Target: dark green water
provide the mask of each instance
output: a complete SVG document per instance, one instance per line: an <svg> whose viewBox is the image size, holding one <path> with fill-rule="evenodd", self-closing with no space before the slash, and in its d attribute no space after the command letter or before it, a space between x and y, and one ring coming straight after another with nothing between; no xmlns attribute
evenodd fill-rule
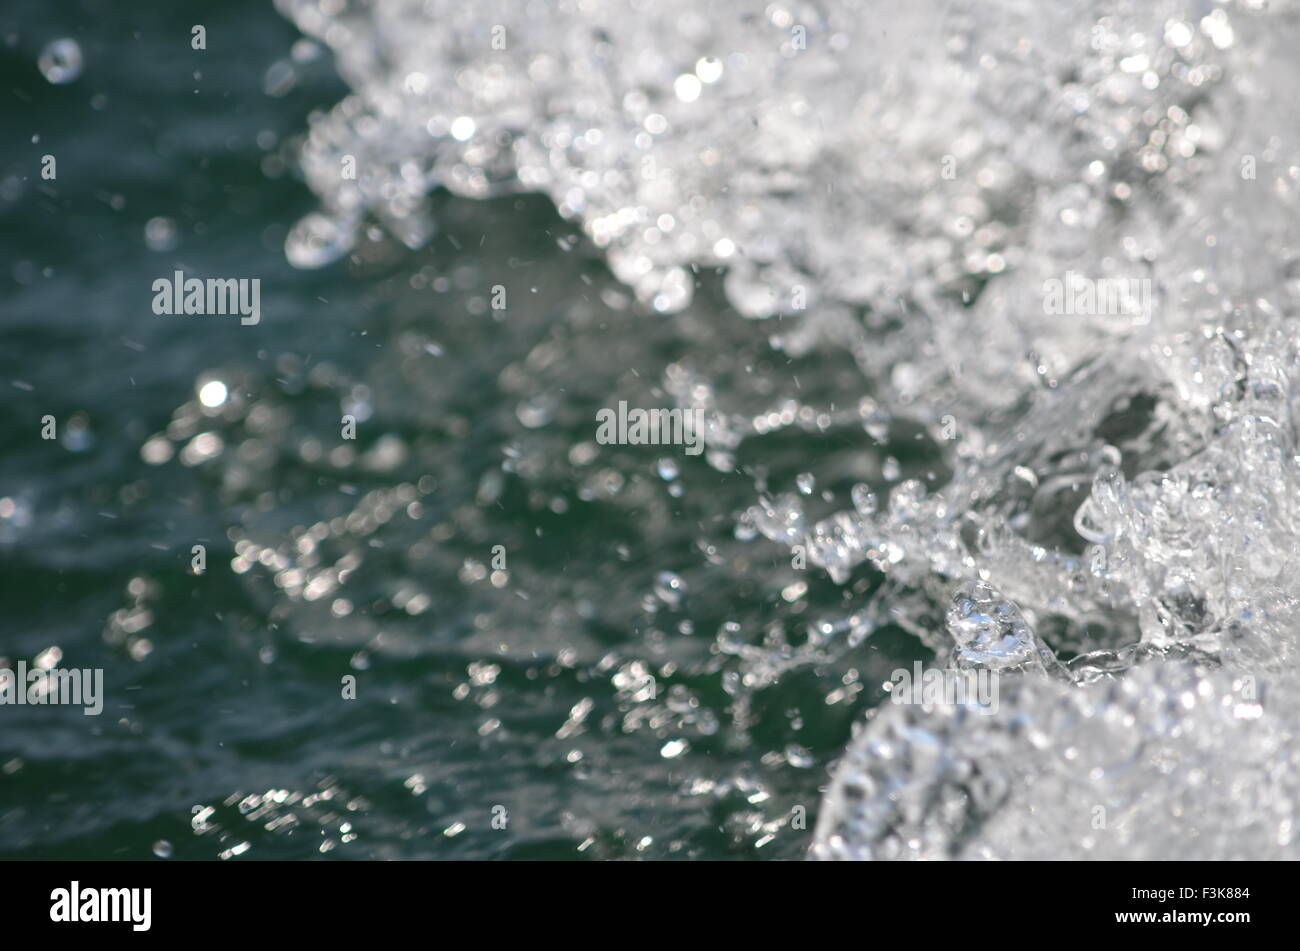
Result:
<svg viewBox="0 0 1300 951"><path fill-rule="evenodd" d="M746 321L725 307L716 273L701 273L695 304L671 318L641 312L544 198L475 202L435 195L439 236L415 253L380 237L351 260L314 273L291 269L282 254L286 230L314 204L286 159L309 114L346 94L324 54L285 96L266 95L262 78L299 37L266 3L234 2L175 11L171 5L11 0L0 14L0 395L0 605L0 656L17 662L58 646L64 667L104 668L104 715L63 707L0 707L0 858L151 858L156 841L175 858L797 858L807 849L828 767L896 664L925 654L912 638L886 628L846 660L799 664L776 676L765 665L800 648L808 624L862 598L879 580L865 566L846 587L792 568L781 547L735 539L736 516L757 499L756 481L788 491L796 473L815 468L841 506L880 449L858 428L773 436L758 453L743 446L730 473L664 448L595 446L595 410L618 402L666 406L660 386L673 363L725 386L730 404L755 412L795 386L808 402L857 401L865 386L848 353L787 360L767 345L772 326ZM262 321L153 315L151 283L179 268L189 275L260 278ZM53 86L36 69L40 49L59 36L78 40L86 62L77 82ZM306 572L333 567L333 588L313 598L277 558L308 553ZM151 250L144 225L161 216L177 226L175 249ZM209 413L195 403L196 385L220 378L231 398ZM155 465L140 450L162 432L176 454ZM684 598L653 594L662 571L680 576ZM494 546L503 546L508 566L497 587L489 577ZM340 440L341 413L361 418L355 444ZM483 307L494 284L510 291L505 312ZM190 24L207 26L207 51L190 49ZM208 571L190 572L193 545L206 546ZM39 438L44 415L58 419L60 440ZM57 156L57 180L39 178L44 154ZM666 481L657 462L670 454L681 474ZM357 677L357 700L341 698L343 676ZM930 463L890 449L921 474ZM781 592L801 580L808 591L788 600Z"/></svg>

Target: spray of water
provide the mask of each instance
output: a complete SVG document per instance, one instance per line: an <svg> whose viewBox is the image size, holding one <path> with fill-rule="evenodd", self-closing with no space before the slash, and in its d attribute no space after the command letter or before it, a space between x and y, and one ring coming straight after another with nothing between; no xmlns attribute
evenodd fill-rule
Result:
<svg viewBox="0 0 1300 951"><path fill-rule="evenodd" d="M539 190L579 226L649 311L674 312L690 303L696 267L725 266L727 299L744 317L773 321L772 347L789 355L846 347L862 372L862 392L841 394L838 405L873 436L906 424L941 450L952 476L936 483L893 479L886 499L861 487L849 507L814 521L802 492L761 493L738 521L737 537L797 548L841 585L865 562L888 580L831 633L850 652L887 619L918 635L950 665L998 670L1004 690L999 715L888 704L872 713L841 761L822 809L814 853L821 857L1295 857L1300 771L1293 745L1300 697L1288 679L1300 629L1300 468L1293 408L1299 395L1296 232L1300 162L1296 9L1291 3L1091 0L1072 4L956 2L600 2L276 0L287 17L330 46L353 94L313 123L301 153L302 170L322 205L289 235L289 260L317 267L351 250L370 221L416 248L434 232L426 197L436 185L470 197ZM791 423L778 414L743 414L726 385L671 368L662 384L681 406L705 410L710 463L726 471L737 449ZM800 658L753 651L749 675L777 677Z"/></svg>

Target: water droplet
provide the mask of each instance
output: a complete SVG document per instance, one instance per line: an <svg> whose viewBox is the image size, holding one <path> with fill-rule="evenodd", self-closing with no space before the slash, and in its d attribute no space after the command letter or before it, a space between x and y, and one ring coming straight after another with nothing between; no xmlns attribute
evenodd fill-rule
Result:
<svg viewBox="0 0 1300 951"><path fill-rule="evenodd" d="M695 102L699 97L702 89L700 78L693 74L682 74L674 81L674 92L678 99L685 103Z"/></svg>
<svg viewBox="0 0 1300 951"><path fill-rule="evenodd" d="M150 249L156 252L167 252L175 249L179 242L178 230L175 224L171 219L164 217L156 217L151 219L146 223L144 232L146 244Z"/></svg>
<svg viewBox="0 0 1300 951"><path fill-rule="evenodd" d="M676 758L689 749L689 745L686 740L677 739L665 743L660 752L661 756L666 759Z"/></svg>
<svg viewBox="0 0 1300 951"><path fill-rule="evenodd" d="M668 606L675 608L680 606L683 596L686 592L686 583L676 574L669 571L662 571L656 577L654 585L654 594Z"/></svg>
<svg viewBox="0 0 1300 951"><path fill-rule="evenodd" d="M803 747L796 744L790 744L786 746L785 754L785 758L790 765L795 767L804 769L812 767L816 762L814 757Z"/></svg>
<svg viewBox="0 0 1300 951"><path fill-rule="evenodd" d="M286 238L285 252L290 265L300 269L316 269L337 261L351 250L355 242L355 229L329 216L315 212L307 215L297 223Z"/></svg>
<svg viewBox="0 0 1300 951"><path fill-rule="evenodd" d="M723 64L718 58L706 56L698 60L695 67L695 72L701 81L707 84L715 83L723 75Z"/></svg>
<svg viewBox="0 0 1300 951"><path fill-rule="evenodd" d="M876 495L866 484L858 483L851 489L851 497L855 510L860 514L868 517L874 515L878 509L878 500Z"/></svg>
<svg viewBox="0 0 1300 951"><path fill-rule="evenodd" d="M198 394L200 403L205 407L214 408L222 406L227 399L228 393L226 384L219 380L213 380L203 385L200 389Z"/></svg>
<svg viewBox="0 0 1300 951"><path fill-rule="evenodd" d="M459 141L468 141L474 134L476 130L476 123L472 118L465 116L460 116L451 123L450 130L452 137Z"/></svg>
<svg viewBox="0 0 1300 951"><path fill-rule="evenodd" d="M51 42L42 51L38 60L38 67L43 76L52 84L66 84L74 82L81 74L83 66L83 60L81 48L75 40L68 38L62 38Z"/></svg>
<svg viewBox="0 0 1300 951"><path fill-rule="evenodd" d="M292 64L284 59L275 62L268 68L263 80L263 89L268 96L280 98L290 92L297 80L297 74Z"/></svg>

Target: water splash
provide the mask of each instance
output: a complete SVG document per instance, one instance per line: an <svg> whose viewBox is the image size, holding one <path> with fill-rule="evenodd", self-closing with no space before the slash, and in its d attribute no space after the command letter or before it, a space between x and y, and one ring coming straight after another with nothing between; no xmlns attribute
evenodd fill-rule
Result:
<svg viewBox="0 0 1300 951"><path fill-rule="evenodd" d="M822 810L815 854L826 857L1293 856L1295 692L1275 676L1294 664L1300 617L1297 442L1291 407L1300 396L1296 234L1298 165L1293 4L1094 1L1067 8L1022 2L857 4L740 4L559 2L544 9L513 3L396 2L345 7L308 0L277 0L302 30L331 46L353 94L312 125L300 162L324 209L298 226L287 250L295 266L319 266L347 253L372 218L413 248L433 233L426 196L437 185L469 197L541 190L574 221L648 309L674 313L690 304L697 268L724 267L727 301L744 316L774 320L771 349L786 360L848 352L861 375L859 390L810 397L799 380L759 371L726 379L703 359L667 367L662 386L682 406L707 410L709 464L730 473L740 452L758 456L780 433L854 429L871 440L848 506L828 512L813 490L843 473L800 472L795 493L759 482L758 500L740 515L736 538L784 545L847 588L864 572L886 579L844 617L815 625L805 645L747 643L725 625L717 649L744 662L729 691L845 655L887 622L899 625L960 666L998 670L1011 693L998 717L898 706L879 711L845 755ZM1051 313L1043 288L1077 279L1150 282L1150 309ZM907 474L895 444L908 426L916 444L937 449L948 472ZM1270 677L1267 704L1241 691ZM952 603L947 632L932 620L937 606Z"/></svg>

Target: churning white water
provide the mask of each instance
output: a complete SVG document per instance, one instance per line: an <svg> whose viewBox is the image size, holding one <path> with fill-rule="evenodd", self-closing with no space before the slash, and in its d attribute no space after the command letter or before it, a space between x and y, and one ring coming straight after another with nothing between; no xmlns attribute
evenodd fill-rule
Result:
<svg viewBox="0 0 1300 951"><path fill-rule="evenodd" d="M996 669L1002 687L999 713L887 704L874 711L840 763L822 806L813 853L820 857L1298 857L1300 693L1290 679L1300 631L1300 464L1297 445L1300 170L1300 13L1292 3L831 0L819 3L676 0L276 1L285 15L329 46L353 94L311 125L300 164L322 207L293 229L286 251L296 266L318 267L350 251L373 220L414 248L435 232L425 198L436 185L468 197L540 190L581 227L654 318L690 303L696 267L725 267L728 301L745 317L772 321L772 348L794 356L827 346L850 349L864 384L839 399L874 434L906 422L940 446L953 475L938 488L898 481L886 497L856 491L853 507L814 522L800 493L759 494L737 523L737 536L796 548L839 584L866 561L889 579L846 623L840 650L853 651L886 619L919 636L947 666ZM729 411L725 382L672 377L663 382L682 408L704 410L709 462L726 469L738 447L792 421Z"/></svg>

